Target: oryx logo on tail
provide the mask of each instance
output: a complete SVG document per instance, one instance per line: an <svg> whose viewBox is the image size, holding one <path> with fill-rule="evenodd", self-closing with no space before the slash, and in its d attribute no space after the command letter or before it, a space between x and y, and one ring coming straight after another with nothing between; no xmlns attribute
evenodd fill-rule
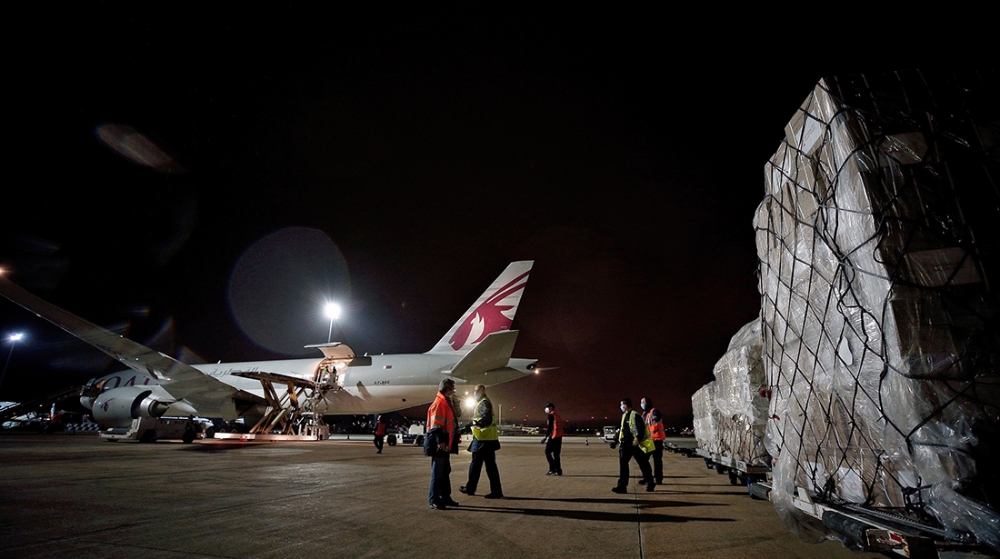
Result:
<svg viewBox="0 0 1000 559"><path fill-rule="evenodd" d="M532 261L513 262L466 312L463 318L456 323L434 347L430 352L467 352L491 333L509 330L531 269Z"/></svg>
<svg viewBox="0 0 1000 559"><path fill-rule="evenodd" d="M512 322L512 315L509 319L504 313L514 308L514 304L501 304L501 302L524 288L529 272L525 272L503 287L476 308L470 315L465 318L449 341L452 348L457 351L462 349L466 344L475 344L481 341L487 334L499 331L508 330Z"/></svg>

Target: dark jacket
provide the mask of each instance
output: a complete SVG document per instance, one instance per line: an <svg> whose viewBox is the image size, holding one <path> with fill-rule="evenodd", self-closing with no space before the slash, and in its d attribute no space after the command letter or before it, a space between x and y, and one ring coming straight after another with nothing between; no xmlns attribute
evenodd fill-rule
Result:
<svg viewBox="0 0 1000 559"><path fill-rule="evenodd" d="M476 409L473 415L473 419L469 424L481 428L486 428L492 425L494 418L492 404L488 398L484 397L477 405ZM468 448L468 452L477 452L483 450L499 450L501 446L498 440L483 441L474 437Z"/></svg>

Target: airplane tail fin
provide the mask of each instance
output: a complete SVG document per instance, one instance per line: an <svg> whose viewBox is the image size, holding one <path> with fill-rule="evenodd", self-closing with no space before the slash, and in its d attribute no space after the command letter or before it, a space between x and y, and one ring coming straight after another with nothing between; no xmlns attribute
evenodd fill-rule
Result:
<svg viewBox="0 0 1000 559"><path fill-rule="evenodd" d="M428 353L457 353L464 354L469 352L490 334L509 330L534 261L520 261L511 263L504 271L467 311L463 316L437 343Z"/></svg>

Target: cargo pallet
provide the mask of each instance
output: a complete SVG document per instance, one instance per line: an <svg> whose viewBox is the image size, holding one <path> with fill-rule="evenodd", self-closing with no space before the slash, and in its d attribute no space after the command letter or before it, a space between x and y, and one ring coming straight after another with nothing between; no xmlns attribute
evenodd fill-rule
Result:
<svg viewBox="0 0 1000 559"><path fill-rule="evenodd" d="M799 487L793 499L795 507L806 514L821 521L827 528L841 536L846 547L884 554L890 556L899 556L917 559L979 559L997 556L994 551L978 543L973 536L949 531L889 512L871 509L852 503L830 503L817 501L806 489Z"/></svg>
<svg viewBox="0 0 1000 559"><path fill-rule="evenodd" d="M744 461L732 458L723 454L709 452L698 447L693 453L704 458L707 468L716 470L718 474L728 474L731 485L743 485L747 487L750 495L756 497L751 489L751 484L768 480L771 471L770 467L751 465Z"/></svg>

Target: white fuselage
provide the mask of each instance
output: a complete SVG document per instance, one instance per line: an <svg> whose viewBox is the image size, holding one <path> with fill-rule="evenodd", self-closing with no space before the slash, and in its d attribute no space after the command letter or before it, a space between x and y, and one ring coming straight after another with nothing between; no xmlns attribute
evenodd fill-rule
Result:
<svg viewBox="0 0 1000 559"><path fill-rule="evenodd" d="M326 392L324 413L330 415L345 414L371 414L388 412L429 403L434 399L440 382L460 359L462 355L428 354L371 355L372 365L348 367L340 375L341 389ZM200 364L191 366L202 372L238 389L263 397L264 390L260 381L233 375L239 372L265 372L312 380L324 360L319 358L233 363ZM131 369L103 376L102 391L128 386L159 385L159 381L148 375ZM533 359L510 359L506 371L489 373L474 382L491 385L532 374ZM280 398L288 390L281 382L273 384ZM176 415L187 415L187 408L177 408ZM93 400L83 398L82 403L89 408ZM169 383L158 387L169 393ZM167 415L173 415L174 411L168 410ZM454 381L462 383L461 378Z"/></svg>

